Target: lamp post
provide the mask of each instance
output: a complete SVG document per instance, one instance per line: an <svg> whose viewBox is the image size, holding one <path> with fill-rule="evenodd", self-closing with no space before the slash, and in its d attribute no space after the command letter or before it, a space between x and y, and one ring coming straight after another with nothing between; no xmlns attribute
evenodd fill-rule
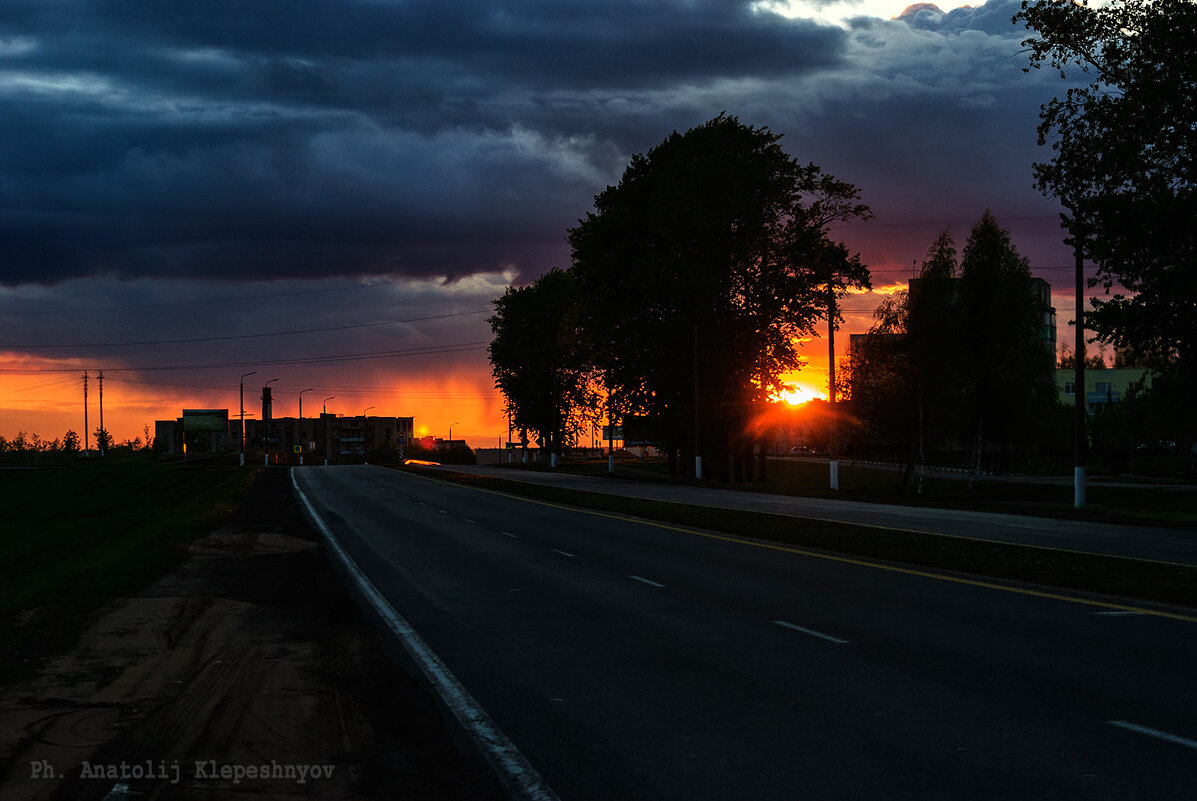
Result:
<svg viewBox="0 0 1197 801"><path fill-rule="evenodd" d="M335 399L336 396L329 396L323 400L322 414L327 414L327 400Z"/></svg>
<svg viewBox="0 0 1197 801"><path fill-rule="evenodd" d="M273 415L269 417L263 413L263 439L264 461L264 466L269 466L269 424ZM266 382L263 386L263 401L265 401L267 390L270 384L281 379L277 377Z"/></svg>
<svg viewBox="0 0 1197 801"><path fill-rule="evenodd" d="M453 464L453 446L452 427L461 421L455 421L449 425L449 431L448 450L449 460L450 464Z"/></svg>
<svg viewBox="0 0 1197 801"><path fill-rule="evenodd" d="M240 376L240 451L239 464L243 467L245 463L245 441L244 418L244 378L256 374L256 371L252 371Z"/></svg>
<svg viewBox="0 0 1197 801"><path fill-rule="evenodd" d="M297 435L300 441L301 453L300 451L299 462L301 467L303 464L303 457L302 453L303 449L303 426L302 403L302 394L308 391L313 391L313 386L300 391L298 396L299 408L299 414L298 431Z"/></svg>

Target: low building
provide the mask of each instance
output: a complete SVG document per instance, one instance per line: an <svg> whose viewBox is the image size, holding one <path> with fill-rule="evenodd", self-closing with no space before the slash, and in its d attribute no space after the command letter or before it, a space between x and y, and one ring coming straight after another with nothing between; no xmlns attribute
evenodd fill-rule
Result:
<svg viewBox="0 0 1197 801"><path fill-rule="evenodd" d="M247 419L244 423L245 449L260 451L265 447L273 453L307 458L313 463L327 459L330 463L359 461L372 454L378 454L380 458L399 457L414 435L414 417L348 416L323 413L315 417L294 418L290 417L273 418L266 422L256 419ZM174 421L155 421L155 434L159 448L170 453L184 453L183 442L188 442L187 453L199 450L228 452L240 450L241 444L241 423L235 418L227 423L223 432L210 431L185 431L188 418L186 414ZM203 446L197 447L197 438L202 438Z"/></svg>
<svg viewBox="0 0 1197 801"><path fill-rule="evenodd" d="M1127 398L1128 394L1151 388L1151 372L1143 368L1086 368L1084 372L1086 408L1089 414L1098 414ZM1076 399L1076 370L1070 367L1056 369L1056 384L1059 397L1062 403L1072 406Z"/></svg>

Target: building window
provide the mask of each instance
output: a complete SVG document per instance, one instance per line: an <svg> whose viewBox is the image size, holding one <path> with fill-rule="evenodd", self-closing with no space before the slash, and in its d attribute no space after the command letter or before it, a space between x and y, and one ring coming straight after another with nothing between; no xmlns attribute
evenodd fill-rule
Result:
<svg viewBox="0 0 1197 801"><path fill-rule="evenodd" d="M1095 391L1102 394L1109 394L1112 388L1111 382L1096 382Z"/></svg>
<svg viewBox="0 0 1197 801"><path fill-rule="evenodd" d="M1064 385L1064 395L1075 395L1075 382L1071 381L1066 381Z"/></svg>

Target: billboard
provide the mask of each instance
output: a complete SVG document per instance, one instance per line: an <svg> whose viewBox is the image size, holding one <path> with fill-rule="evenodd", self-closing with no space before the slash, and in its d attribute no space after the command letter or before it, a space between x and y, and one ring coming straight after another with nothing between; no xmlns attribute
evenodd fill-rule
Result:
<svg viewBox="0 0 1197 801"><path fill-rule="evenodd" d="M184 409L182 415L184 432L217 432L228 433L228 409Z"/></svg>

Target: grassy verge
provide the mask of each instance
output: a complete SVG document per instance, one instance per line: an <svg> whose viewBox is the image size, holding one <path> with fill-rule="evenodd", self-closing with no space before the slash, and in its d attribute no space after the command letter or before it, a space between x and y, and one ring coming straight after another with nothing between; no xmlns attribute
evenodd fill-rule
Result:
<svg viewBox="0 0 1197 801"><path fill-rule="evenodd" d="M437 470L421 471L423 475L572 506L643 518L711 531L844 554L983 576L1187 606L1197 606L1197 568L1111 556L1096 555L914 532L898 532L863 526L802 519L780 515L638 499Z"/></svg>
<svg viewBox="0 0 1197 801"><path fill-rule="evenodd" d="M8 681L27 672L42 656L70 647L87 617L110 600L135 592L181 560L187 544L210 528L237 505L251 482L254 470L232 467L164 464L150 457L82 461L64 469L3 471L3 493L0 497L0 572L6 578L0 586L0 681Z"/></svg>
<svg viewBox="0 0 1197 801"><path fill-rule="evenodd" d="M839 492L828 489L828 468L825 462L770 460L768 480L717 485L728 489L808 497L1038 515L1103 522L1138 523L1187 528L1197 527L1197 492L1145 487L1111 487L1096 479L1088 482L1088 508L1079 512L1073 508L1073 490L1071 484L999 481L982 478L971 491L963 474L957 479L939 476L926 478L921 496L913 488L914 476L910 485L903 488L899 472L855 466L849 461L839 462ZM636 480L669 480L664 461L648 461L617 464L615 477ZM567 463L562 469L598 476L608 476L606 461Z"/></svg>

